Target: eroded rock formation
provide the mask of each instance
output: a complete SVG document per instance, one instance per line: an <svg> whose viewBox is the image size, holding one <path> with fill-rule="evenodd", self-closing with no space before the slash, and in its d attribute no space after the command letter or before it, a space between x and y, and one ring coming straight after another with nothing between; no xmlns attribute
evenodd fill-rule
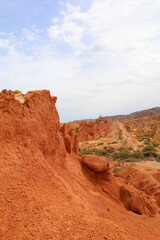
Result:
<svg viewBox="0 0 160 240"><path fill-rule="evenodd" d="M29 240L50 239L59 240L64 239L75 240L90 239L94 240L101 239L107 239L114 240L118 239L131 240L138 239L153 240L157 240L159 235L158 222L157 217L153 222L149 222L152 230L147 229L145 234L138 231L140 227L136 225L138 220L140 224L144 224L144 219L138 219L132 211L138 211L135 207L131 207L124 196L128 196L128 191L132 192L129 196L129 202L135 199L134 206L137 204L142 205L147 211L141 210L141 214L153 215L157 213L154 209L154 204L144 195L143 199L135 197L135 193L134 188L130 189L125 183L117 179L111 174L108 161L97 157L91 157L81 158L75 155L76 151L76 136L75 132L60 126L59 117L55 105L56 101L56 97L51 97L49 91L45 90L41 91L31 91L24 95L19 92L5 91L0 94L0 158L1 180L0 185L1 195L0 199L1 211L0 216L2 228L0 238L6 240L11 240L24 239ZM140 190L136 190L138 195L142 192ZM125 211L127 207L131 211ZM124 230L128 228L127 232Z"/></svg>
<svg viewBox="0 0 160 240"><path fill-rule="evenodd" d="M107 159L105 158L100 157L95 155L87 155L82 158L82 162L91 170L96 173L101 173L108 172L106 173L110 172L109 165L109 163Z"/></svg>
<svg viewBox="0 0 160 240"><path fill-rule="evenodd" d="M71 154L77 154L78 143L77 140L77 135L74 129L70 128L72 129L67 129L67 125L66 124L62 124L60 130L62 132L63 136L66 149L67 152Z"/></svg>
<svg viewBox="0 0 160 240"><path fill-rule="evenodd" d="M140 143L128 133L126 129L123 124L117 121L115 121L112 125L110 129L110 131L108 135L108 137L114 138L121 141L122 146L126 148L132 147L132 149L137 150L139 145L140 145Z"/></svg>

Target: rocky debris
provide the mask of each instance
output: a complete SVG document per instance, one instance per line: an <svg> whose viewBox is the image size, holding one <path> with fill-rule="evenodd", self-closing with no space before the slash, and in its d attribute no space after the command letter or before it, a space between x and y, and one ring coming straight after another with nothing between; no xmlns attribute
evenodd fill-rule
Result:
<svg viewBox="0 0 160 240"><path fill-rule="evenodd" d="M110 172L109 171L109 161L105 158L100 157L96 155L87 155L82 158L82 162L91 170L96 173Z"/></svg>

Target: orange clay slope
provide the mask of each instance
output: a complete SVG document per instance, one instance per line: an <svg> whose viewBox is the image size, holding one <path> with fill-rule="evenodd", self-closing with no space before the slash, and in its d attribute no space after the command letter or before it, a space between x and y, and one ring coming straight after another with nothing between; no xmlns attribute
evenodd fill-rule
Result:
<svg viewBox="0 0 160 240"><path fill-rule="evenodd" d="M89 156L81 158L76 155L76 147L75 149L76 136L73 132L67 135L64 129L61 129L58 114L55 105L56 101L56 97L51 97L49 91L44 90L40 91L29 92L24 95L17 91L13 92L4 90L0 95L0 175L1 179L0 184L0 206L1 210L0 221L1 228L0 239L7 240L83 240L133 240L137 239L142 240L157 240L160 235L159 223L160 223L159 207L153 196L127 183L121 178L115 178L110 171L110 165L108 160L95 156Z"/></svg>

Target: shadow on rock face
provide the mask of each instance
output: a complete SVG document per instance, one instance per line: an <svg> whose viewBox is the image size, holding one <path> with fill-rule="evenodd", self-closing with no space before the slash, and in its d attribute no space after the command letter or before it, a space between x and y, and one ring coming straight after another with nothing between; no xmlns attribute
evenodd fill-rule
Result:
<svg viewBox="0 0 160 240"><path fill-rule="evenodd" d="M92 183L98 187L102 194L111 199L118 204L122 206L124 206L123 205L119 199L119 185L116 180L114 176L112 174L110 170L109 161L105 157L101 157L96 155L87 155L82 158L82 171L85 177Z"/></svg>
<svg viewBox="0 0 160 240"><path fill-rule="evenodd" d="M145 214L149 216L153 216L158 213L158 209L156 203L153 198L147 195L141 191L130 185L127 185L123 183L119 183L116 179L111 173L110 171L109 162L106 158L97 156L95 155L87 155L82 158L82 171L85 177L91 182L95 185L97 185L107 197L111 198L113 201L122 206L127 210L140 215Z"/></svg>
<svg viewBox="0 0 160 240"><path fill-rule="evenodd" d="M120 199L126 209L135 213L138 214L143 215L141 214L146 214L150 216L154 216L157 212L157 207L155 201L153 201L153 199L148 196L146 197L143 192L140 191L130 186L127 190L127 187L126 186L122 186L120 189Z"/></svg>

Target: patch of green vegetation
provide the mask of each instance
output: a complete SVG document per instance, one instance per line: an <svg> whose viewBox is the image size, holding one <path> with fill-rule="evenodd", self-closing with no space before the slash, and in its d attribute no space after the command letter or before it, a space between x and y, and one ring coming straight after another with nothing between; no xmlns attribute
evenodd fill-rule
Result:
<svg viewBox="0 0 160 240"><path fill-rule="evenodd" d="M137 140L140 141L144 141L144 144L146 141L146 143L150 142L150 138L154 136L155 135L153 132L152 134L148 134L140 135L136 136Z"/></svg>
<svg viewBox="0 0 160 240"><path fill-rule="evenodd" d="M158 157L157 151L156 150L154 146L150 144L146 146L142 149L142 155L143 153L144 157L156 157L154 158Z"/></svg>
<svg viewBox="0 0 160 240"><path fill-rule="evenodd" d="M154 142L152 142L152 144L154 147L158 147L160 144L160 143Z"/></svg>
<svg viewBox="0 0 160 240"><path fill-rule="evenodd" d="M144 169L147 171L151 171L151 169Z"/></svg>
<svg viewBox="0 0 160 240"><path fill-rule="evenodd" d="M129 162L138 162L144 160L144 158L135 158L129 157L131 158L128 158L124 161Z"/></svg>
<svg viewBox="0 0 160 240"><path fill-rule="evenodd" d="M94 148L90 149L85 148L81 150L79 154L81 156L88 155L93 155L104 156L108 158L110 158L110 160L118 160L126 162L136 162L144 160L150 158L152 158L159 162L160 162L160 153L159 155L154 145L155 144L149 144L145 145L142 150L133 151L132 148L126 148L126 149L121 147L121 148L116 149L110 146L104 146L104 148L102 149L98 149ZM102 145L101 143L98 145Z"/></svg>
<svg viewBox="0 0 160 240"><path fill-rule="evenodd" d="M113 169L113 173L116 174L118 173L119 170L120 172L121 168L116 167Z"/></svg>
<svg viewBox="0 0 160 240"><path fill-rule="evenodd" d="M97 140L105 137L102 135L100 135L97 139Z"/></svg>
<svg viewBox="0 0 160 240"><path fill-rule="evenodd" d="M151 143L150 140L151 139L146 139L144 142L145 145L147 145Z"/></svg>
<svg viewBox="0 0 160 240"><path fill-rule="evenodd" d="M126 159L130 157L130 154L128 150L123 150L121 151L117 151L113 154L113 158L116 159Z"/></svg>
<svg viewBox="0 0 160 240"><path fill-rule="evenodd" d="M79 154L81 156L88 155L92 155L105 156L106 154L105 150L101 149L98 149L94 148L90 149L85 148L81 150Z"/></svg>
<svg viewBox="0 0 160 240"><path fill-rule="evenodd" d="M115 149L114 148L109 146L110 147L105 146L104 149L107 153L111 153L115 152Z"/></svg>
<svg viewBox="0 0 160 240"><path fill-rule="evenodd" d="M127 126L126 129L128 132L129 133L131 133L131 131L130 127Z"/></svg>
<svg viewBox="0 0 160 240"><path fill-rule="evenodd" d="M138 141L142 141L150 139L149 135L144 134L146 135L142 135L136 136L136 137Z"/></svg>
<svg viewBox="0 0 160 240"><path fill-rule="evenodd" d="M117 141L113 141L113 142L108 143L108 145L113 144L117 144L118 142Z"/></svg>
<svg viewBox="0 0 160 240"><path fill-rule="evenodd" d="M112 172L113 172L115 176L117 176L119 171L120 171L126 168L127 167L128 167L128 163L127 165L122 161L120 161L120 163L119 161L115 167ZM129 166L133 166L134 165L132 162Z"/></svg>
<svg viewBox="0 0 160 240"><path fill-rule="evenodd" d="M160 154L158 154L157 158L156 156L156 161L160 162Z"/></svg>
<svg viewBox="0 0 160 240"><path fill-rule="evenodd" d="M157 169L157 171L160 171L160 169Z"/></svg>
<svg viewBox="0 0 160 240"><path fill-rule="evenodd" d="M80 132L79 131L79 127L76 128L76 133Z"/></svg>
<svg viewBox="0 0 160 240"><path fill-rule="evenodd" d="M105 144L101 142L97 144L98 146L103 145Z"/></svg>

